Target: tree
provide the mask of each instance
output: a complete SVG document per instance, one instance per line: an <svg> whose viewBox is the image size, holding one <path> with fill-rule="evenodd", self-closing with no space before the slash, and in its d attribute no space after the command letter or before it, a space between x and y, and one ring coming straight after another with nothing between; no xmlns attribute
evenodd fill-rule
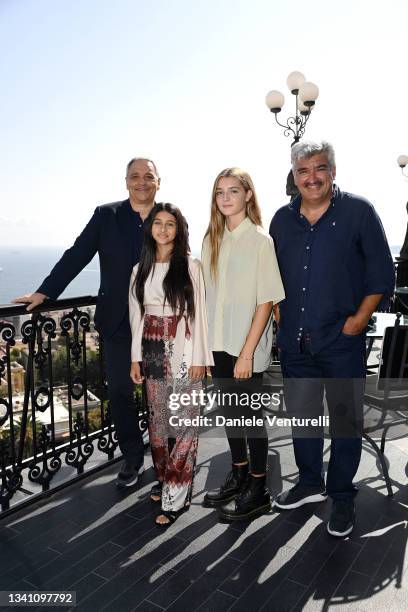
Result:
<svg viewBox="0 0 408 612"><path fill-rule="evenodd" d="M31 457L33 453L33 444L34 440L33 431L33 422L32 415L28 415L26 428L23 458ZM22 417L14 421L14 428L15 444L16 454L18 451L19 447L22 428ZM42 426L41 422L36 419L35 423L37 438Z"/></svg>
<svg viewBox="0 0 408 612"><path fill-rule="evenodd" d="M100 407L98 407L93 409L88 412L88 419L89 433L96 431L101 429L101 411Z"/></svg>

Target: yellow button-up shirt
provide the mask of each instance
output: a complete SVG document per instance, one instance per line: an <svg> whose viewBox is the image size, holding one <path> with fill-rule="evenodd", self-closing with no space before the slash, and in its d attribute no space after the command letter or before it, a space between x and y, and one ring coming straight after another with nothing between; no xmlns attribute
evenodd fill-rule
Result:
<svg viewBox="0 0 408 612"><path fill-rule="evenodd" d="M234 230L230 232L226 226L220 248L217 279L212 278L210 267L211 255L209 237L205 238L203 244L202 259L209 324L209 339L210 349L214 351L224 351L234 356L238 356L245 343L257 306L270 301L276 303L282 300L285 296L272 239L261 227L254 225L247 216ZM255 351L253 369L256 372L264 371L270 364L272 345L272 314Z"/></svg>

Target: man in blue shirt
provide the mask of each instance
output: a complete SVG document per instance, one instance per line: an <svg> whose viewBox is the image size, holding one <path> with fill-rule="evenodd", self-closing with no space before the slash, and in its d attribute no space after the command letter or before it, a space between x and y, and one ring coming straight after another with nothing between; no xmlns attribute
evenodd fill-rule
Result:
<svg viewBox="0 0 408 612"><path fill-rule="evenodd" d="M295 457L299 472L299 481L293 488L280 494L273 504L280 509L292 509L311 502L324 501L329 494L333 501L331 516L327 527L330 534L341 537L349 534L354 526L354 497L356 492L353 482L360 461L362 444L361 433L365 367L365 331L370 318L382 300L386 302L393 292L395 280L393 262L381 222L372 205L365 199L342 191L333 184L336 173L334 151L329 143L300 142L293 146L291 157L295 183L300 193L290 204L279 209L273 218L270 227L270 234L274 240L286 297L280 306L278 342L285 385L285 400L288 413L293 417L316 418L323 413L323 398L325 389L330 420L331 452L325 488L323 473L323 431L321 426L305 429L300 426L311 422L299 421L292 431Z"/></svg>
<svg viewBox="0 0 408 612"><path fill-rule="evenodd" d="M134 399L134 386L130 376L131 354L131 336L128 306L129 281L133 267L139 260L143 241L143 224L153 208L156 193L160 185L160 179L155 163L149 159L138 157L130 160L126 169L126 186L130 195L127 200L98 206L86 226L70 248L65 252L36 292L17 298L12 301L28 303L27 312L42 303L46 298L57 299L67 286L91 260L95 254L99 254L101 279L95 315L95 325L103 339L110 406L119 444L124 460L116 481L118 487L122 488L134 485L143 469L144 446Z"/></svg>

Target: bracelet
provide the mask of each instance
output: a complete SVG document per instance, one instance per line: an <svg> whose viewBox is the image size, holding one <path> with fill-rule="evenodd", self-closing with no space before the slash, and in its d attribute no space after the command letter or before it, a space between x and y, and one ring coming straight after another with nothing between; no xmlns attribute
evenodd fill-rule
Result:
<svg viewBox="0 0 408 612"><path fill-rule="evenodd" d="M247 358L243 357L245 356L239 355L239 359L240 358L244 360L247 360L252 361L253 359L253 357Z"/></svg>

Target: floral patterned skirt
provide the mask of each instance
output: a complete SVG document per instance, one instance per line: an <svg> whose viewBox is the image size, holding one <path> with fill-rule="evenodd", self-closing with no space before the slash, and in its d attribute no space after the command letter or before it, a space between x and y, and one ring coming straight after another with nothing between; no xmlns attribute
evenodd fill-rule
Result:
<svg viewBox="0 0 408 612"><path fill-rule="evenodd" d="M191 341L187 325L184 338L177 334L178 321L176 316L160 316L145 314L142 342L143 366L146 384L149 419L149 435L153 462L157 477L162 486L162 509L168 511L176 511L190 503L197 451L198 439L198 427L184 425L184 419L190 419L199 416L200 408L197 401L186 401L187 395L183 396L183 405L169 401L183 394L190 394L193 390L200 392L201 382L192 383L188 377L188 369L190 365L186 356L191 351L175 345L181 342L185 345ZM177 372L172 372L171 361L176 350L182 355Z"/></svg>

